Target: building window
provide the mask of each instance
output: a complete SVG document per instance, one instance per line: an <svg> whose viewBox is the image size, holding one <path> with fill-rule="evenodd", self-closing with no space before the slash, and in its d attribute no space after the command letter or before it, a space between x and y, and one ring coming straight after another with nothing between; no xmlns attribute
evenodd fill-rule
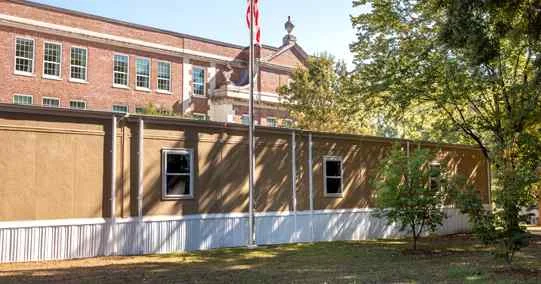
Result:
<svg viewBox="0 0 541 284"><path fill-rule="evenodd" d="M129 68L129 57L125 55L114 55L114 61L113 78L114 76L113 83L115 85L124 87L128 86Z"/></svg>
<svg viewBox="0 0 541 284"><path fill-rule="evenodd" d="M34 66L34 39L16 38L16 42L15 67L15 72L25 74L32 74Z"/></svg>
<svg viewBox="0 0 541 284"><path fill-rule="evenodd" d="M136 61L136 88L146 89L150 89L150 72L151 68L150 60L145 58L137 58Z"/></svg>
<svg viewBox="0 0 541 284"><path fill-rule="evenodd" d="M70 78L79 81L87 81L87 49L85 48L71 47L71 56L70 63L71 61L70 72Z"/></svg>
<svg viewBox="0 0 541 284"><path fill-rule="evenodd" d="M162 195L163 199L168 199L193 198L193 151L189 149L168 149L162 151Z"/></svg>
<svg viewBox="0 0 541 284"><path fill-rule="evenodd" d="M241 117L241 123L245 125L249 125L249 115L247 114L243 114Z"/></svg>
<svg viewBox="0 0 541 284"><path fill-rule="evenodd" d="M196 95L205 96L205 69L201 67L193 67L192 69L193 89L193 94Z"/></svg>
<svg viewBox="0 0 541 284"><path fill-rule="evenodd" d="M324 178L324 190L325 196L334 197L338 197L342 196L343 190L342 173L342 158L334 156L325 156L323 160L324 164L323 166Z"/></svg>
<svg viewBox="0 0 541 284"><path fill-rule="evenodd" d="M272 127L277 127L277 122L276 118L271 117L267 117L266 120L267 126Z"/></svg>
<svg viewBox="0 0 541 284"><path fill-rule="evenodd" d="M60 78L61 72L61 60L62 48L60 44L56 43L44 42L44 63L43 70L45 78L53 78L57 79Z"/></svg>
<svg viewBox="0 0 541 284"><path fill-rule="evenodd" d="M135 111L137 115L138 114L144 114L145 112L145 108L143 107L136 107Z"/></svg>
<svg viewBox="0 0 541 284"><path fill-rule="evenodd" d="M85 110L87 107L87 105L85 101L77 100L71 100L70 103L70 108L73 109L78 109Z"/></svg>
<svg viewBox="0 0 541 284"><path fill-rule="evenodd" d="M13 104L26 105L32 105L33 103L33 97L30 95L14 95L13 98Z"/></svg>
<svg viewBox="0 0 541 284"><path fill-rule="evenodd" d="M112 111L114 112L121 113L128 113L128 106L124 105L113 105L112 107Z"/></svg>
<svg viewBox="0 0 541 284"><path fill-rule="evenodd" d="M57 98L47 97L43 97L42 100L42 105L45 107L53 107L58 108L60 105L60 100Z"/></svg>
<svg viewBox="0 0 541 284"><path fill-rule="evenodd" d="M440 163L436 162L432 162L429 167L429 187L432 191L436 191L440 190L441 180L441 167Z"/></svg>
<svg viewBox="0 0 541 284"><path fill-rule="evenodd" d="M192 115L195 120L206 120L208 119L206 114L197 113L193 113Z"/></svg>
<svg viewBox="0 0 541 284"><path fill-rule="evenodd" d="M293 121L290 119L284 119L282 125L283 123L283 127L288 128L292 128L293 126Z"/></svg>
<svg viewBox="0 0 541 284"><path fill-rule="evenodd" d="M157 89L163 91L168 91L168 93L171 89L170 86L171 72L171 68L170 63L166 62L158 62L157 86Z"/></svg>

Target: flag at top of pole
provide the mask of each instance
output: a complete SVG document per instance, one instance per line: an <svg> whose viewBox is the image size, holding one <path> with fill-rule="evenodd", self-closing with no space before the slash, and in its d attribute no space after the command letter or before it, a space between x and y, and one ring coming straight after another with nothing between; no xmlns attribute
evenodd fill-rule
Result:
<svg viewBox="0 0 541 284"><path fill-rule="evenodd" d="M253 31L255 44L260 46L261 44L261 36L260 21L260 17L259 6L258 4L259 0L248 0L248 5L246 13L246 19L248 28L250 29L251 19L251 3L253 2L254 9L253 16L254 20Z"/></svg>

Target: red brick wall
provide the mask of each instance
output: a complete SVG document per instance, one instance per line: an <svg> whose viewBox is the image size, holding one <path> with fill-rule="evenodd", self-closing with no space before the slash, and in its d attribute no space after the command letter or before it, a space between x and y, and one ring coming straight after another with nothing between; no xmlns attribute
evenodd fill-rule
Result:
<svg viewBox="0 0 541 284"><path fill-rule="evenodd" d="M32 95L34 103L40 105L43 97L58 97L62 107L68 107L71 99L85 100L89 109L105 110L110 111L113 104L129 104L129 111L135 111L135 107L144 106L150 102L171 108L182 98L182 59L127 49L119 48L54 36L10 28L0 27L0 64L2 71L0 75L0 101L4 103L11 103L13 95L17 93ZM14 74L14 65L15 39L18 35L35 39L34 74L30 77ZM52 80L43 78L43 46L45 40L62 43L62 53L61 80ZM70 82L70 49L73 45L88 48L88 84ZM113 88L113 56L116 52L129 55L129 89ZM152 92L135 91L135 60L137 56L150 58L152 66L150 83ZM157 87L157 60L165 60L171 62L171 79L172 94L162 94L155 91Z"/></svg>

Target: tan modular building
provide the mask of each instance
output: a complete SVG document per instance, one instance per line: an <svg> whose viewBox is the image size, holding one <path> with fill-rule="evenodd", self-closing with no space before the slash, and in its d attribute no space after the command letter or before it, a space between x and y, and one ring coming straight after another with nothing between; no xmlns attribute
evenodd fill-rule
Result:
<svg viewBox="0 0 541 284"><path fill-rule="evenodd" d="M41 108L3 104L0 110L0 262L26 261L83 257L170 252L246 245L248 241L248 160L247 127L243 125L181 119L172 117L155 117L104 112ZM413 147L430 147L457 172L465 176L482 194L484 201L489 201L488 168L487 161L477 147L417 142L373 137L310 132L296 129L256 127L255 212L256 242L260 244L338 240L354 240L398 236L398 229L370 215L372 205L370 180L378 163L394 142ZM449 218L441 229L441 234L468 230L467 219L449 207Z"/></svg>

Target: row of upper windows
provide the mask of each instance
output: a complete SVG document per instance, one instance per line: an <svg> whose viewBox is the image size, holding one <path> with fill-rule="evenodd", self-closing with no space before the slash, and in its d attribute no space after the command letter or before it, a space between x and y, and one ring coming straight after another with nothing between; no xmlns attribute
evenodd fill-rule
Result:
<svg viewBox="0 0 541 284"><path fill-rule="evenodd" d="M13 104L26 105L30 105L34 104L33 97L32 95L15 94L12 99ZM42 97L42 106L46 107L61 108L60 99L55 97ZM72 109L86 110L88 106L86 101L82 100L69 100L69 108ZM128 113L129 109L127 105L112 105L112 111L115 112L124 113ZM145 110L142 108L137 108L136 111L142 112Z"/></svg>
<svg viewBox="0 0 541 284"><path fill-rule="evenodd" d="M33 39L16 37L15 42L15 74L30 75L34 73L35 44ZM62 47L60 43L50 42L44 42L43 63L43 77L51 79L61 79ZM71 47L70 52L70 81L87 82L88 74L88 49L81 47ZM129 55L115 54L113 57L113 86L127 88L129 84ZM151 89L151 61L149 58L137 57L135 61L135 66L136 80L135 85L136 89L148 91ZM171 63L164 61L158 61L157 66L157 79L156 83L157 91L166 92L171 92ZM206 95L206 79L205 68L193 66L192 71L192 91L194 95Z"/></svg>

